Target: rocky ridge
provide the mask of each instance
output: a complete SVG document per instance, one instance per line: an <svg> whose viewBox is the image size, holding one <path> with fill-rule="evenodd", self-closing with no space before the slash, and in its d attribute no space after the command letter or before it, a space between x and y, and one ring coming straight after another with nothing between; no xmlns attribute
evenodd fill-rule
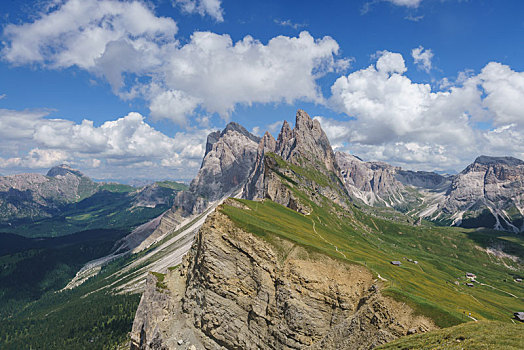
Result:
<svg viewBox="0 0 524 350"><path fill-rule="evenodd" d="M439 205L436 211L431 214L435 217L443 216L452 220L452 224L467 227L473 227L484 226L506 231L520 232L524 231L524 161L511 157L496 157L480 156L460 173L454 177L446 196L445 201Z"/></svg>
<svg viewBox="0 0 524 350"><path fill-rule="evenodd" d="M200 168L196 176L191 182L189 189L178 193L171 208L163 214L157 227L140 245L134 248L135 252L144 250L178 228L192 218L201 214L213 204L218 201L239 191L246 182L249 174L253 167L257 152L257 148L260 138L250 133L243 127L235 122L231 122L221 131L216 131L208 135L206 145L206 151Z"/></svg>
<svg viewBox="0 0 524 350"><path fill-rule="evenodd" d="M447 225L470 227L485 227L521 233L524 229L524 162L516 158L480 156L460 173L454 176L443 176L435 173L406 171L382 162L366 162L348 153L337 152L336 155L346 189L353 199L371 206L383 206L395 208L416 217L421 217Z"/></svg>
<svg viewBox="0 0 524 350"><path fill-rule="evenodd" d="M168 272L161 283L151 275L139 306L131 334L132 349L174 349L183 344L188 348L192 345L198 348L213 349L369 349L411 332L424 332L435 328L432 322L420 316L415 316L407 306L381 295L379 282L363 267L347 264L320 254L309 252L291 242L282 240L271 244L237 227L219 210L210 216L200 230L190 252L178 270ZM228 205L241 205L229 199Z"/></svg>

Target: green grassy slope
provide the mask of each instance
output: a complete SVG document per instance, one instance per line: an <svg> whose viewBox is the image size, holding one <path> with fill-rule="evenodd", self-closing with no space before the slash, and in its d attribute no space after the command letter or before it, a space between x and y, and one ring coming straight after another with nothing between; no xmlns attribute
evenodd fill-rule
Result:
<svg viewBox="0 0 524 350"><path fill-rule="evenodd" d="M424 350L441 349L452 350L475 349L491 350L496 349L515 350L524 348L524 324L511 324L493 321L482 321L477 323L472 322L424 334L408 336L377 348L384 350Z"/></svg>
<svg viewBox="0 0 524 350"><path fill-rule="evenodd" d="M380 218L365 213L352 205L347 212L327 199L317 195L314 203L309 197L313 190L299 187L282 176L282 181L305 204L312 208L311 215L305 216L268 200L260 202L241 200L250 210L225 205L220 209L239 226L262 237L270 242L276 236L293 241L307 248L319 251L330 256L366 266L373 272L386 280L384 293L409 304L419 313L429 316L442 328L472 320L464 315L470 313L473 318L510 322L513 312L524 309L524 285L513 282L513 276L524 273L521 265L510 258L498 258L485 252L485 248L493 246L502 247L506 252L522 258L524 254L524 240L517 235L506 240L507 233L491 231L475 231L465 229L425 225L417 226ZM476 272L478 282L472 287L466 287L465 272ZM401 261L403 266L397 267L390 264L394 260ZM411 263L407 259L418 260L418 264Z"/></svg>

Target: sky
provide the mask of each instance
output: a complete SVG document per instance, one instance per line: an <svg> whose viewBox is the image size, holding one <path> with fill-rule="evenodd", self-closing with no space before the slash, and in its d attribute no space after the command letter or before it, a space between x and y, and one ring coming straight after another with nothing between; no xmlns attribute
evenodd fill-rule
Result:
<svg viewBox="0 0 524 350"><path fill-rule="evenodd" d="M134 179L159 179L190 180L197 172L204 154L207 134L234 120L259 136L267 130L276 136L284 119L293 122L297 108L303 109L320 122L335 149L348 152L368 161L384 161L407 169L457 173L480 155L524 157L524 2L519 0L334 0L328 1L154 0L39 0L35 1L3 0L0 4L0 175L28 172L45 173L51 166L67 163L94 178L127 181Z"/></svg>

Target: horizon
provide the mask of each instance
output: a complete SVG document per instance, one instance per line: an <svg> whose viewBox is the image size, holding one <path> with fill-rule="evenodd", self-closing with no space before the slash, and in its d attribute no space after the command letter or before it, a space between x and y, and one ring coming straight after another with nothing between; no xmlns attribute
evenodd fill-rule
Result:
<svg viewBox="0 0 524 350"><path fill-rule="evenodd" d="M334 149L344 151L368 161L382 161L409 170L456 174L482 154L524 159L524 47L519 44L524 33L524 21L517 15L524 10L524 3L514 0L485 3L454 0L430 0L334 1L321 6L313 2L279 2L249 3L233 0L118 1L114 0L48 0L1 3L0 88L0 174L7 175L24 172L43 173L54 165L66 163L95 179L110 179L122 182L138 179L159 180L191 180L200 167L208 134L234 121L260 137L266 129L276 136L283 120L293 119L295 109L301 108L320 121Z"/></svg>

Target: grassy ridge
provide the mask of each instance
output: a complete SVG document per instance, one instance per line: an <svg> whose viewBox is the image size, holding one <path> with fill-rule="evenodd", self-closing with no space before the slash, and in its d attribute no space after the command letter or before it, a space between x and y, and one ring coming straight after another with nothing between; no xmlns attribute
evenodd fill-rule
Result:
<svg viewBox="0 0 524 350"><path fill-rule="evenodd" d="M464 311L479 319L499 320L509 322L513 312L523 308L524 287L513 281L514 271L503 264L518 270L522 267L509 259L498 259L488 255L481 247L490 244L502 244L523 257L522 239L513 237L517 242L506 241L500 232L477 232L463 229L440 227L417 227L372 217L355 208L347 213L326 202L322 207L310 201L306 203L314 210L308 217L270 201L257 202L241 200L251 210L247 210L225 205L220 209L239 226L262 237L271 242L274 235L293 241L303 246L343 260L364 265L386 280L386 293L413 306L417 312L431 317L440 327L448 327L469 320L464 315ZM472 288L465 286L465 272L476 272L479 281L490 285L494 288L477 284ZM402 261L402 267L395 267L389 263L393 260ZM404 257L417 260L419 264L409 263ZM307 200L303 194L301 200ZM295 187L292 191L300 192ZM516 298L506 293L515 294Z"/></svg>
<svg viewBox="0 0 524 350"><path fill-rule="evenodd" d="M471 323L463 324L453 327L419 335L408 336L379 347L376 349L387 350L401 349L404 350L421 350L444 349L454 350L471 349L486 349L484 350L498 349L515 350L524 348L524 324L511 324L493 321L482 321L477 323Z"/></svg>

